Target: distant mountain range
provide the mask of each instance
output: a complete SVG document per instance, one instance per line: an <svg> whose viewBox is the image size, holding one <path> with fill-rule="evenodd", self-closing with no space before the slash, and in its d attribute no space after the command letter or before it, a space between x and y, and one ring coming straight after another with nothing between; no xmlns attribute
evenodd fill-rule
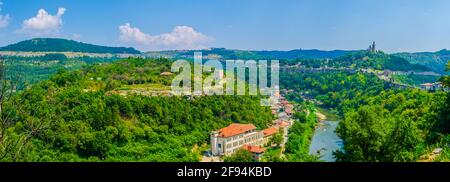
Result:
<svg viewBox="0 0 450 182"><path fill-rule="evenodd" d="M247 60L251 59L258 60L266 59L269 60L276 59L280 60L301 59L332 59L355 51L338 50L326 51L314 49L310 50L303 50L299 49L287 51L280 51L276 50L272 51L263 50L259 51L255 50L239 50L220 48L210 48L212 49L194 50L184 50L162 51L150 51L145 53L146 56L151 57L179 58L189 59L193 59L194 52L202 52L203 56L210 59L218 59L222 60L231 59L240 59Z"/></svg>
<svg viewBox="0 0 450 182"><path fill-rule="evenodd" d="M96 53L102 53L123 54L141 54L141 52L133 48L129 47L111 47L88 44L71 40L56 38L34 38L36 39L27 40L23 41L0 48L0 51L15 51L38 52L73 52Z"/></svg>
<svg viewBox="0 0 450 182"><path fill-rule="evenodd" d="M296 50L284 51L275 50L271 51L265 50L242 50L219 48L215 48L199 50L180 50L158 51L151 51L143 53L131 47L112 47L89 44L60 38L37 38L23 41L0 48L0 51L15 51L38 52L71 52L94 53L129 54L134 54L147 57L161 57L173 59L185 59L192 60L195 52L202 52L204 59L216 59L220 60L235 59L250 60L248 59L259 60L272 60L276 59L281 61L284 60L307 59L333 59L353 53L361 51L359 50L333 50L329 51L313 49L309 50L297 49ZM450 59L450 51L445 49L440 51L434 52L400 53L390 54L390 55L402 58L410 63L425 66L438 73L445 73L445 68L447 63Z"/></svg>

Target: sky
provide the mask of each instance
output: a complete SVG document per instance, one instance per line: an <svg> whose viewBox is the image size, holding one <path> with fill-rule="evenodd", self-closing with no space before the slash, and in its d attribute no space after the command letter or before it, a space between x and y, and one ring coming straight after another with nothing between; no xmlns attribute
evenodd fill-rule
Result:
<svg viewBox="0 0 450 182"><path fill-rule="evenodd" d="M88 43L111 46L132 46L142 51L180 49L199 49L211 47L222 47L232 49L257 50L286 50L299 49L346 50L365 49L372 41L376 41L378 48L387 52L412 52L435 51L443 49L450 49L450 1L442 0L274 0L122 0L0 0L0 46L36 37L54 37L71 39Z"/></svg>

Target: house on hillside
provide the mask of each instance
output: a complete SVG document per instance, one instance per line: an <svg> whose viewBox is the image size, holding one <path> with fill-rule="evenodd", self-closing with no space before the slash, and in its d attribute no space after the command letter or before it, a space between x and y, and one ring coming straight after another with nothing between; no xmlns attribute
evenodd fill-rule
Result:
<svg viewBox="0 0 450 182"><path fill-rule="evenodd" d="M437 83L425 83L420 85L420 88L427 91L431 91L444 90L444 91L446 90L440 82L435 82Z"/></svg>
<svg viewBox="0 0 450 182"><path fill-rule="evenodd" d="M432 90L433 86L433 84L431 83L423 83L425 84L420 84L420 87L421 89L429 91Z"/></svg>

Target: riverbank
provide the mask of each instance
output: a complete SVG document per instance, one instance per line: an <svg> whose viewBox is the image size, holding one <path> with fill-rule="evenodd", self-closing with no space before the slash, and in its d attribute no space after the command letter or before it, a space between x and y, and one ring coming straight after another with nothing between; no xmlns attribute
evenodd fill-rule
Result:
<svg viewBox="0 0 450 182"><path fill-rule="evenodd" d="M343 145L342 139L341 139L336 135L335 130L337 127L339 123L338 121L322 121L322 124L315 128L314 134L312 138L309 150L309 154L317 156L321 160L327 162L333 162L336 160L333 154L334 151L342 149Z"/></svg>
<svg viewBox="0 0 450 182"><path fill-rule="evenodd" d="M309 154L310 148L311 140L314 135L315 127L318 121L316 113L315 115L316 110L312 103L306 103L303 108L298 108L295 110L305 110L308 108L306 113L310 114L303 115L304 119L294 118L296 120L289 130L288 141L287 139L285 154L287 161L294 162L316 162L320 160L317 156Z"/></svg>
<svg viewBox="0 0 450 182"><path fill-rule="evenodd" d="M337 150L341 150L343 146L342 140L338 137L335 131L339 123L340 117L331 110L325 108L317 107L315 114L318 121L314 128L314 130L309 149L309 154L316 156L322 161L329 162L333 162L336 160L333 154L333 152Z"/></svg>
<svg viewBox="0 0 450 182"><path fill-rule="evenodd" d="M339 121L340 119L340 117L335 113L331 110L326 108L318 107L316 108L317 112L316 110L317 119L318 117L319 121L323 121L327 120L332 121Z"/></svg>

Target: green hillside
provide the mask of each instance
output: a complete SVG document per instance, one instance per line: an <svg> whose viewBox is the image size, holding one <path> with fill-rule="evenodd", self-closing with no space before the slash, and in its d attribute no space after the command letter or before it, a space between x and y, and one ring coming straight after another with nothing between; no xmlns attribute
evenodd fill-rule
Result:
<svg viewBox="0 0 450 182"><path fill-rule="evenodd" d="M96 53L102 53L123 54L140 54L140 51L134 49L130 47L126 48L127 47L111 47L88 44L71 40L62 39L56 38L34 38L36 39L27 40L23 41L0 48L0 51L18 51L41 52L73 52Z"/></svg>
<svg viewBox="0 0 450 182"><path fill-rule="evenodd" d="M130 58L109 64L95 65L76 71L61 71L54 75L48 81L43 81L19 93L3 107L5 112L13 109L11 117L13 122L3 134L5 144L9 142L14 145L3 145L9 148L0 148L0 161L167 161L198 161L201 153L204 149L209 138L210 131L216 130L233 122L246 123L253 123L260 128L264 128L274 120L269 108L261 106L259 98L248 96L207 96L191 99L176 96L168 97L152 97L144 95L143 91L154 90L159 91L169 86L174 76L160 76L160 72L169 71L172 61L165 59L138 59ZM133 90L141 92L137 94ZM30 129L34 132L29 133Z"/></svg>
<svg viewBox="0 0 450 182"><path fill-rule="evenodd" d="M304 67L309 68L321 68L325 67L340 68L365 69L370 68L380 70L407 71L431 71L431 69L426 66L418 64L414 64L409 62L405 59L401 57L394 55L387 54L383 52L379 51L375 52L367 51L354 51L341 56L337 57L333 59L319 59L315 60L311 59L300 59L286 60L281 62L282 65L295 65L299 64Z"/></svg>
<svg viewBox="0 0 450 182"><path fill-rule="evenodd" d="M450 161L450 149L449 145L450 137L450 93L442 91L430 92L412 88L402 89L393 87L371 74L339 72L309 73L295 72L281 72L280 77L281 88L291 90L285 97L294 100L311 100L321 107L325 107L342 117L336 132L343 141L343 150L334 153L337 161L352 162L401 162L424 161ZM450 76L444 76L441 81L446 85L450 86ZM443 150L440 155L436 155L435 149ZM447 69L450 70L450 63Z"/></svg>
<svg viewBox="0 0 450 182"><path fill-rule="evenodd" d="M427 67L422 65L409 63L406 59L393 55L386 54L380 51L376 52L366 51L359 51L342 56L337 58L333 60L332 64L334 64L343 67L369 68L371 68L382 70L406 71L431 71L431 69Z"/></svg>
<svg viewBox="0 0 450 182"><path fill-rule="evenodd" d="M450 51L445 49L443 49L443 50L435 52L428 52L408 53L398 53L393 55L395 55L403 58L410 62L410 63L424 65L431 68L434 71L440 73L445 73L445 67L447 63L450 59Z"/></svg>
<svg viewBox="0 0 450 182"><path fill-rule="evenodd" d="M251 59L255 60L268 59L268 60L275 59L279 60L298 59L329 59L338 57L354 51L335 50L329 51L318 50L314 49L310 50L301 50L301 49L286 51L269 51L261 50L263 51L249 50L239 50L220 48L212 48L212 49L181 51L173 50L175 51L156 51L146 52L145 54L150 57L161 57L176 58L193 59L194 52L202 52L203 56L211 56L211 57L223 60L230 59L242 59L246 60Z"/></svg>

